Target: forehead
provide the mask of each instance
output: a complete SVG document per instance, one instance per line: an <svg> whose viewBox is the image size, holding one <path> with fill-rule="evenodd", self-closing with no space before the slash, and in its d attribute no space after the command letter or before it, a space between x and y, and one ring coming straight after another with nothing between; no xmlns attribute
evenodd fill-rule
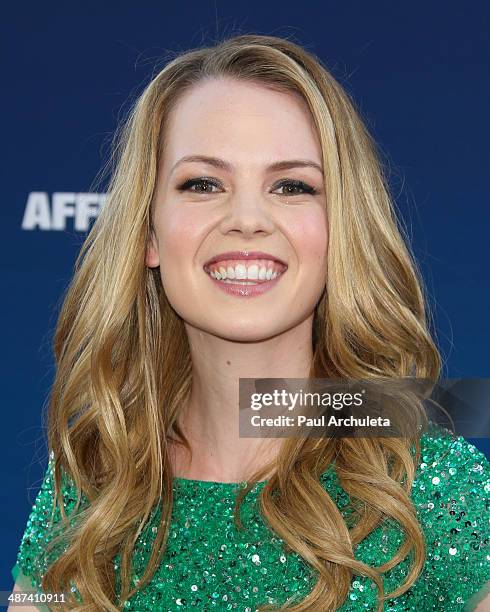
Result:
<svg viewBox="0 0 490 612"><path fill-rule="evenodd" d="M310 158L321 164L321 149L314 121L305 101L297 94L274 91L260 84L228 79L214 79L197 84L181 98L171 112L165 131L164 152L163 159L164 165L168 170L181 156L199 154L224 157L237 166L254 167L282 158Z"/></svg>

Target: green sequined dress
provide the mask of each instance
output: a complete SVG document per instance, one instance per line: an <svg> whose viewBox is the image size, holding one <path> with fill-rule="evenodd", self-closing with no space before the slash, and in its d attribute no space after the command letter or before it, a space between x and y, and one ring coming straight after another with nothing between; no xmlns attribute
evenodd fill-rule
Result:
<svg viewBox="0 0 490 612"><path fill-rule="evenodd" d="M237 531L233 522L233 503L240 484L212 482L174 478L174 506L167 548L159 568L150 582L124 605L123 610L175 612L181 610L234 610L241 612L255 612L261 603L281 604L293 596L300 600L310 592L315 580L315 573L298 554L284 551L282 540L267 527L260 514L256 498L264 483L257 483L245 499L242 514L246 532ZM384 610L413 612L472 610L490 590L489 512L490 464L482 453L461 436L454 437L446 430L430 429L421 436L421 455L411 496L426 539L427 555L423 571L409 591L396 598L385 601ZM49 536L48 524L53 494L53 458L51 454L43 483L29 517L12 573L14 580L27 581L41 593L40 580L50 561L42 553ZM379 566L391 558L404 540L399 524L390 519L378 527L354 549L356 558L372 566ZM354 575L346 600L338 610L342 612L375 611L377 587L370 579ZM133 561L133 585L137 583L145 568L161 512L157 505L155 511L139 537ZM341 487L333 463L321 477L321 481L343 515L347 516L349 497ZM403 562L383 575L385 594L404 582L410 565L411 553ZM64 480L64 501L67 512L75 505L75 486ZM119 554L114 559L117 590ZM57 508L53 521L59 521L60 516Z"/></svg>

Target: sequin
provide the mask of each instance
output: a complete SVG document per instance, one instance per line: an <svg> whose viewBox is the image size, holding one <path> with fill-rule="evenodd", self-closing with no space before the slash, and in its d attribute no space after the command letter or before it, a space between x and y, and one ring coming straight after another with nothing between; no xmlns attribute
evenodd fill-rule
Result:
<svg viewBox="0 0 490 612"><path fill-rule="evenodd" d="M120 608L131 611L230 610L255 612L261 604L269 603L278 606L292 596L302 599L310 592L317 575L300 556L286 549L282 540L266 526L259 509L258 498L264 483L258 483L246 497L241 516L247 531L237 531L233 522L234 499L243 483L221 483L175 478L173 484L174 504L167 548L161 563L150 582ZM462 610L467 602L490 585L490 569L488 543L490 464L482 453L460 435L453 439L449 432L435 434L430 430L421 436L421 462L417 468L410 496L425 537L427 553L423 570L415 583L406 593L385 602L384 609L394 612L418 612ZM50 538L49 521L54 489L53 471L54 459L51 453L44 480L28 519L12 574L15 581L20 570L40 591L40 580L49 564L61 553L60 547L49 554L43 554ZM390 560L403 542L405 536L397 522L388 519L354 548L356 558L372 566L378 566ZM375 611L377 589L373 580L354 574L348 594L339 612ZM157 506L137 541L133 561L133 583L137 584L145 569L161 516L161 508ZM349 515L349 497L340 485L333 464L321 477L321 481L345 518ZM383 575L385 593L390 592L404 582L410 567L411 553L406 559ZM73 508L76 498L74 486L63 476L63 500L67 513ZM118 553L114 558L117 593L120 584L119 577L120 558ZM59 510L55 510L53 525L60 520Z"/></svg>

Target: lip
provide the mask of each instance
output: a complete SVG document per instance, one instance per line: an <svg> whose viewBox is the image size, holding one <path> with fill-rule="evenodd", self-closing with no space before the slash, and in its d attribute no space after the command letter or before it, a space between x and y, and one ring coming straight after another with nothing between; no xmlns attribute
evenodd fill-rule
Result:
<svg viewBox="0 0 490 612"><path fill-rule="evenodd" d="M243 250L239 251L230 251L221 253L208 260L204 265L205 268L218 261L229 260L234 259L239 260L243 260L266 259L280 263L287 268L286 262L271 254L259 251L248 251Z"/></svg>
<svg viewBox="0 0 490 612"><path fill-rule="evenodd" d="M261 295L273 288L279 281L280 283L283 273L274 279L252 285L241 285L238 283L228 283L215 279L209 275L207 275L211 282L224 292L229 295L241 297L252 297Z"/></svg>

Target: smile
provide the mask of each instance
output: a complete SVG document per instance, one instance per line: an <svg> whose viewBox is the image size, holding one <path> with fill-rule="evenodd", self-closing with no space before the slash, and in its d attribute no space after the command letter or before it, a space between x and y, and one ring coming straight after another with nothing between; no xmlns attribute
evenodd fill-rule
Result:
<svg viewBox="0 0 490 612"><path fill-rule="evenodd" d="M216 285L229 294L245 297L249 297L262 294L276 285L278 281L287 270L287 266L276 261L268 259L239 259L237 260L228 260L216 261L211 264L204 266L204 270Z"/></svg>

